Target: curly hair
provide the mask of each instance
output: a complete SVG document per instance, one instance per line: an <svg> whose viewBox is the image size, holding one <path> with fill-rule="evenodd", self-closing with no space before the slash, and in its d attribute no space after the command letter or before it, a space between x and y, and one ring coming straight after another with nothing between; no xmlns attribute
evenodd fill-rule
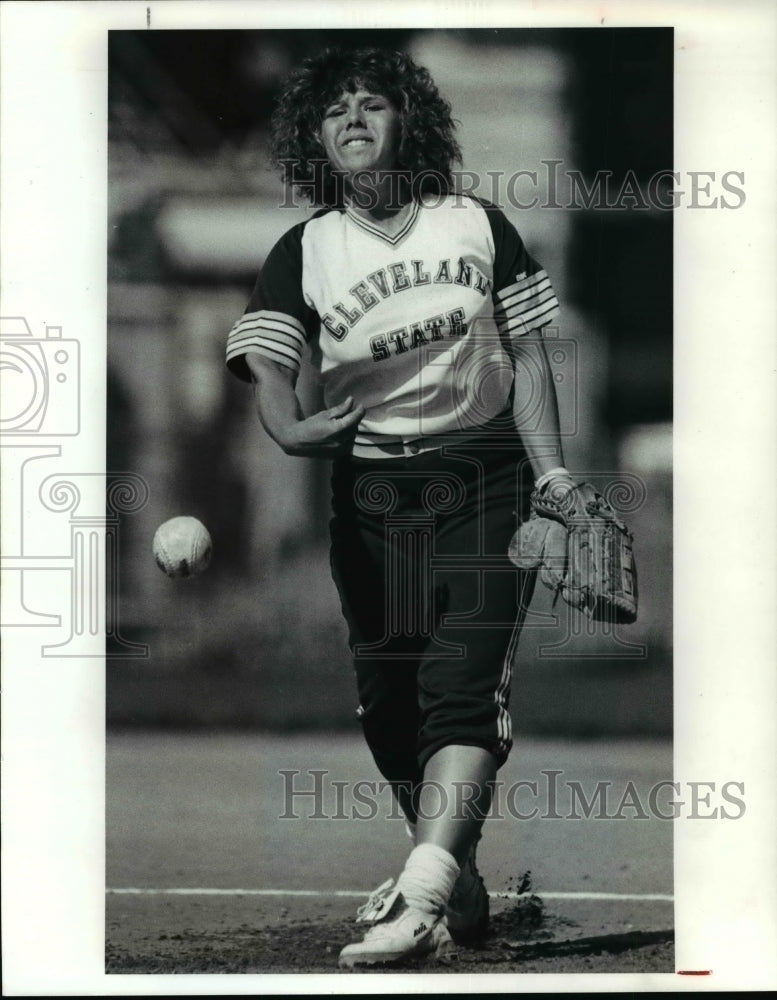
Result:
<svg viewBox="0 0 777 1000"><path fill-rule="evenodd" d="M396 168L417 181L413 191L439 193L452 189L452 165L462 160L449 104L441 96L427 69L417 65L406 53L372 48L349 50L329 48L304 61L288 78L272 117L271 159L286 183L305 195L316 205L334 207L342 202L342 185L323 157L317 136L326 108L345 91L355 93L360 87L387 98L402 114L402 141Z"/></svg>

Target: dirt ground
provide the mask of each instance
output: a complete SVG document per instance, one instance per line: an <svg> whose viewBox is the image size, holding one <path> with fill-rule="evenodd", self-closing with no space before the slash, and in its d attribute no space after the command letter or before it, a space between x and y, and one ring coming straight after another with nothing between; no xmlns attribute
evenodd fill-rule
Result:
<svg viewBox="0 0 777 1000"><path fill-rule="evenodd" d="M194 973L329 974L351 975L337 968L338 950L361 935L353 919L356 901L337 899L230 897L108 895L106 930L106 973ZM641 904L639 927L619 919L615 905L571 901L542 903L541 897L530 895L523 899L492 902L492 922L486 938L475 946L460 947L458 960L447 966L433 961L413 964L410 972L473 974L488 973L673 973L675 969L671 904L659 902ZM378 974L385 969L361 970Z"/></svg>

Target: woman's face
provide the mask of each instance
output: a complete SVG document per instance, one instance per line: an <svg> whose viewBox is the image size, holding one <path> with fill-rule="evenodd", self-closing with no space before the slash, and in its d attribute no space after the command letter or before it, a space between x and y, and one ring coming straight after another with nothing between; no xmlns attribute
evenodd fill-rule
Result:
<svg viewBox="0 0 777 1000"><path fill-rule="evenodd" d="M396 166L402 135L402 115L387 98L359 88L356 93L343 92L340 98L325 108L320 135L328 159L332 168L349 174L365 170L374 171L391 170Z"/></svg>

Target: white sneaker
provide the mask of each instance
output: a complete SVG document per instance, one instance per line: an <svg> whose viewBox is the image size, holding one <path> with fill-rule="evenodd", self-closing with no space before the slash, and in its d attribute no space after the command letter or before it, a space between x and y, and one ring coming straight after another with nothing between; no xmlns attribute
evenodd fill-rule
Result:
<svg viewBox="0 0 777 1000"><path fill-rule="evenodd" d="M485 935L489 922L489 897L485 885L476 865L476 849L473 845L462 867L445 911L447 925L453 940L462 943L479 939Z"/></svg>
<svg viewBox="0 0 777 1000"><path fill-rule="evenodd" d="M340 952L339 965L346 968L362 965L397 964L429 957L445 962L454 960L457 956L456 948L447 929L444 913L429 913L409 906L391 879L375 890L358 912L357 921L373 923L361 942L348 945Z"/></svg>

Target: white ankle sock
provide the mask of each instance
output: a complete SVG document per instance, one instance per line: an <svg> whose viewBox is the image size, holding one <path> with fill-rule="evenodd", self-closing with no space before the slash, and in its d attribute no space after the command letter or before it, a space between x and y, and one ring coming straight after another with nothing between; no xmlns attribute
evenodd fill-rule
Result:
<svg viewBox="0 0 777 1000"><path fill-rule="evenodd" d="M438 913L445 907L460 871L458 864L450 853L437 845L426 843L414 847L397 882L397 886L409 905L430 913Z"/></svg>

